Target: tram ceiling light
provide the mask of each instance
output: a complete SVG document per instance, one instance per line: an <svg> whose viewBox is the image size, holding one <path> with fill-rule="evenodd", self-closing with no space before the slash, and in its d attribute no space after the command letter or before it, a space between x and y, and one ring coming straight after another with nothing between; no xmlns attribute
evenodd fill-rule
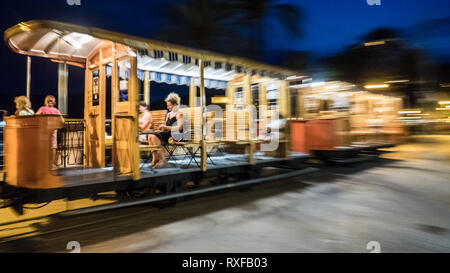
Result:
<svg viewBox="0 0 450 273"><path fill-rule="evenodd" d="M402 114L419 114L423 112L419 110L415 110L417 111L400 111L397 113Z"/></svg>
<svg viewBox="0 0 450 273"><path fill-rule="evenodd" d="M325 85L325 82L312 82L314 83L310 83L311 88L312 87L316 87Z"/></svg>
<svg viewBox="0 0 450 273"><path fill-rule="evenodd" d="M404 120L415 119L420 119L423 117L399 117L398 119Z"/></svg>
<svg viewBox="0 0 450 273"><path fill-rule="evenodd" d="M86 34L76 33L78 32L73 32L69 34L62 37L62 39L77 49L83 48L82 47L83 45L93 40L94 38L91 36Z"/></svg>
<svg viewBox="0 0 450 273"><path fill-rule="evenodd" d="M394 80L390 81L386 81L385 83L405 83L410 81L408 80Z"/></svg>
<svg viewBox="0 0 450 273"><path fill-rule="evenodd" d="M308 77L306 76L290 76L286 78L286 80L290 80L301 79Z"/></svg>
<svg viewBox="0 0 450 273"><path fill-rule="evenodd" d="M391 85L387 84L380 84L376 85L365 85L364 87L367 89L380 89L387 88Z"/></svg>
<svg viewBox="0 0 450 273"><path fill-rule="evenodd" d="M439 101L438 103L442 105L450 104L450 101Z"/></svg>
<svg viewBox="0 0 450 273"><path fill-rule="evenodd" d="M211 100L212 103L215 104L224 104L228 103L228 97L212 97Z"/></svg>

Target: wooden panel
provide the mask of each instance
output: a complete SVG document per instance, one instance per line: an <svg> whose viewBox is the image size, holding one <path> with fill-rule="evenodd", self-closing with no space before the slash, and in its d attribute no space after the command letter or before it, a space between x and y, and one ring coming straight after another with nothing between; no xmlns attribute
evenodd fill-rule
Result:
<svg viewBox="0 0 450 273"><path fill-rule="evenodd" d="M37 189L42 189L57 188L63 185L62 177L52 175L51 170L52 161L51 136L55 130L64 126L63 122L59 116L45 116L41 115L39 116L12 118L6 119L5 136L5 143L9 144L5 146L5 170L7 174L6 178L6 182L11 185L18 187Z"/></svg>
<svg viewBox="0 0 450 273"><path fill-rule="evenodd" d="M126 175L132 175L134 169L133 167L134 157L133 144L135 140L133 138L133 134L130 134L134 125L135 121L132 117L127 117L115 116L115 130L113 134L114 138L113 148L115 152L115 156L113 159L114 169L121 174Z"/></svg>
<svg viewBox="0 0 450 273"><path fill-rule="evenodd" d="M295 152L309 153L306 146L306 133L305 128L306 123L304 122L292 121L291 124L291 139L292 151Z"/></svg>

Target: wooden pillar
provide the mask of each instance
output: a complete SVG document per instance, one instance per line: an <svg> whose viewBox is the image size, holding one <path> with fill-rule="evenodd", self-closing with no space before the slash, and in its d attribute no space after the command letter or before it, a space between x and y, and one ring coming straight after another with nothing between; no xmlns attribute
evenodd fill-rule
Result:
<svg viewBox="0 0 450 273"><path fill-rule="evenodd" d="M290 104L288 102L288 90L287 81L284 81L280 80L279 83L279 94L278 107L280 114L281 115L285 118L287 118L288 114L290 113L289 108L290 108Z"/></svg>
<svg viewBox="0 0 450 273"><path fill-rule="evenodd" d="M286 121L284 131L284 139L282 140L286 141L280 145L282 148L282 153L285 158L289 158L290 156L290 121L291 113L289 99L290 94L289 90L289 86L288 82L284 80L280 80L280 92L279 90L280 97L279 104L280 116L281 114L283 118Z"/></svg>
<svg viewBox="0 0 450 273"><path fill-rule="evenodd" d="M26 95L28 99L30 99L31 83L31 57L29 56L27 56L27 78Z"/></svg>
<svg viewBox="0 0 450 273"><path fill-rule="evenodd" d="M250 71L249 69L244 77L243 89L244 107L245 108L250 105L252 104L252 100L251 83L251 76Z"/></svg>
<svg viewBox="0 0 450 273"><path fill-rule="evenodd" d="M130 143L132 166L132 180L140 180L140 162L139 141L138 137L139 131L139 113L138 109L139 103L139 93L137 73L137 57L131 57L131 64L129 84L129 93L128 97L130 105L130 116L134 116L134 121L132 130L132 134L130 138Z"/></svg>
<svg viewBox="0 0 450 273"><path fill-rule="evenodd" d="M255 165L255 160L254 155L256 148L256 144L255 144L253 139L252 139L250 127L252 126L253 118L253 114L257 114L250 110L253 104L253 101L251 87L251 71L252 70L248 69L244 78L243 94L244 98L245 109L248 109L248 124L249 144L248 152L249 156L249 164L251 165Z"/></svg>
<svg viewBox="0 0 450 273"><path fill-rule="evenodd" d="M205 139L206 123L206 97L204 83L204 64L203 60L199 60L200 70L200 103L202 115L202 125L201 127L202 131L201 142L200 140L201 148L201 169L204 173L207 169L207 155Z"/></svg>
<svg viewBox="0 0 450 273"><path fill-rule="evenodd" d="M196 105L197 91L197 86L195 85L195 81L194 77L191 77L190 81L189 96L189 107L191 107L192 108L198 106Z"/></svg>
<svg viewBox="0 0 450 273"><path fill-rule="evenodd" d="M88 58L86 62L85 75L85 82L84 103L84 121L85 125L84 136L84 141L83 145L84 149L83 165L88 168L90 164L89 160L89 156L90 151L88 143L88 128L89 106L89 99L90 89L91 81L90 83L91 73L89 69L90 62Z"/></svg>
<svg viewBox="0 0 450 273"><path fill-rule="evenodd" d="M59 63L58 66L58 108L63 115L67 115L68 113L68 66L66 62L62 63Z"/></svg>
<svg viewBox="0 0 450 273"><path fill-rule="evenodd" d="M147 105L150 106L150 84L149 71L145 71L144 76L144 100Z"/></svg>

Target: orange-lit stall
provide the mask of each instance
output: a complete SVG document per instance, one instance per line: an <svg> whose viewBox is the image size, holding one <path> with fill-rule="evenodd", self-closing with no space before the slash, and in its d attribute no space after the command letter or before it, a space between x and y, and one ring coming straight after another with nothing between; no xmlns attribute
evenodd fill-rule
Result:
<svg viewBox="0 0 450 273"><path fill-rule="evenodd" d="M291 138L293 151L304 152L309 152L312 150L334 150L341 146L346 146L351 144L349 125L350 99L352 93L355 92L355 86L351 84L342 82L332 82L306 83L297 78L290 81L291 99L291 104L296 105L290 109L295 109L292 115L291 126Z"/></svg>

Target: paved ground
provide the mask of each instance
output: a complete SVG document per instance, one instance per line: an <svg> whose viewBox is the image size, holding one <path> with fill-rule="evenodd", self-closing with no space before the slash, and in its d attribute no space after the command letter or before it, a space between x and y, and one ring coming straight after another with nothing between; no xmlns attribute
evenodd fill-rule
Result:
<svg viewBox="0 0 450 273"><path fill-rule="evenodd" d="M70 231L50 234L0 245L0 252L9 251L65 252L68 241L80 241L82 252L368 252L367 243L379 244L381 252L450 252L450 136L423 136L414 138L412 143L396 147L382 158L353 167L340 167L328 168L316 174L283 182L276 181L255 187L245 191L229 192L188 201L162 210L142 207L88 216L98 218L100 223ZM102 217L106 218L116 216L118 220L101 222ZM71 220L77 225L87 219L83 217Z"/></svg>

